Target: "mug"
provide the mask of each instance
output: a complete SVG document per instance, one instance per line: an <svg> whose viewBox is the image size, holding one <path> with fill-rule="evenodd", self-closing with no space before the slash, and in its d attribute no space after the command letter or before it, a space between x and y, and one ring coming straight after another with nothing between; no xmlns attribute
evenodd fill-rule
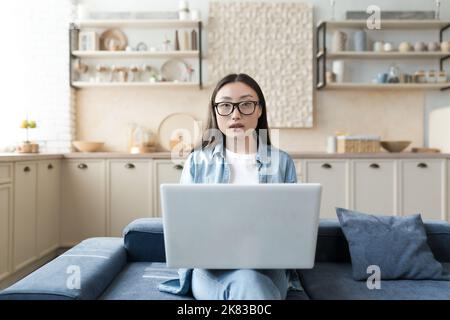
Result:
<svg viewBox="0 0 450 320"><path fill-rule="evenodd" d="M411 46L409 42L401 42L399 45L399 51L402 52L407 52L411 50Z"/></svg>
<svg viewBox="0 0 450 320"><path fill-rule="evenodd" d="M428 46L428 51L432 51L431 52L440 50L440 44L437 42L429 42L427 48Z"/></svg>
<svg viewBox="0 0 450 320"><path fill-rule="evenodd" d="M384 51L388 52L393 51L393 47L392 43L388 42L386 42L383 47Z"/></svg>
<svg viewBox="0 0 450 320"><path fill-rule="evenodd" d="M424 42L419 41L417 42L416 42L414 46L414 50L417 52L425 51L426 50L426 46Z"/></svg>
<svg viewBox="0 0 450 320"><path fill-rule="evenodd" d="M440 43L442 44L440 45L442 53L443 52L450 52L450 42L448 41L444 41Z"/></svg>
<svg viewBox="0 0 450 320"><path fill-rule="evenodd" d="M388 74L386 73L378 73L377 76L377 83L385 83L387 82Z"/></svg>
<svg viewBox="0 0 450 320"><path fill-rule="evenodd" d="M327 71L326 74L326 82L328 83L332 83L336 81L336 76L333 72L329 71Z"/></svg>
<svg viewBox="0 0 450 320"><path fill-rule="evenodd" d="M375 43L374 41L373 47L373 51L377 52L381 52L383 51L383 47L384 45L382 41L376 41Z"/></svg>
<svg viewBox="0 0 450 320"><path fill-rule="evenodd" d="M363 30L359 30L361 31L356 31L354 34L354 43L355 51L366 51L367 49L367 41L366 32Z"/></svg>
<svg viewBox="0 0 450 320"><path fill-rule="evenodd" d="M333 72L336 76L336 82L340 83L344 82L345 77L344 70L345 72L345 68L344 61L340 60L334 60L332 64L332 70Z"/></svg>
<svg viewBox="0 0 450 320"><path fill-rule="evenodd" d="M336 137L334 136L328 136L327 139L327 147L326 149L327 153L335 153L336 151Z"/></svg>

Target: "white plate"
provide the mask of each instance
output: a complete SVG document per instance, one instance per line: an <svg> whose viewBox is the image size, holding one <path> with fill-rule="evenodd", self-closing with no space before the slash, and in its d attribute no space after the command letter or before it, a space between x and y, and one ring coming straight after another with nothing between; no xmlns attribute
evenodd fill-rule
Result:
<svg viewBox="0 0 450 320"><path fill-rule="evenodd" d="M160 146L167 151L171 151L170 144L170 140L177 137L178 133L179 134L183 135L183 141L187 144L191 144L195 145L200 138L201 134L200 130L200 126L195 118L187 114L181 113L176 113L168 116L162 121L159 127L158 131L158 135Z"/></svg>
<svg viewBox="0 0 450 320"><path fill-rule="evenodd" d="M161 70L161 74L164 80L167 81L178 81L183 82L188 80L188 71L187 66L185 62L179 59L172 59L167 61L162 65Z"/></svg>

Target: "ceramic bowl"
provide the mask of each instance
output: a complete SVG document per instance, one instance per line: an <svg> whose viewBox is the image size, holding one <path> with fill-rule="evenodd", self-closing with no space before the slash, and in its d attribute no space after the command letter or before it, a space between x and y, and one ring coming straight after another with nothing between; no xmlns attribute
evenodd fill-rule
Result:
<svg viewBox="0 0 450 320"><path fill-rule="evenodd" d="M95 152L99 150L104 144L104 142L84 141L73 141L73 144L76 149L81 152Z"/></svg>
<svg viewBox="0 0 450 320"><path fill-rule="evenodd" d="M411 141L381 141L380 143L382 147L386 150L390 152L401 152L408 147L411 143Z"/></svg>

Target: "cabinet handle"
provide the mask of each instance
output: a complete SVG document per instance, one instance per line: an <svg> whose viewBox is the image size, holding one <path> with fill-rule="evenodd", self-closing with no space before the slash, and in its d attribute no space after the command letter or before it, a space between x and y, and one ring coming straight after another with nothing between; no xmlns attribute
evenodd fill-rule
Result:
<svg viewBox="0 0 450 320"><path fill-rule="evenodd" d="M23 170L25 172L30 172L31 171L30 167L26 166Z"/></svg>
<svg viewBox="0 0 450 320"><path fill-rule="evenodd" d="M88 167L86 164L82 163L78 165L78 168L81 169L87 169Z"/></svg>
<svg viewBox="0 0 450 320"><path fill-rule="evenodd" d="M178 165L174 165L174 169L178 170L182 170L183 169L183 165L177 164Z"/></svg>
<svg viewBox="0 0 450 320"><path fill-rule="evenodd" d="M378 164L374 163L372 163L372 165L371 163L369 167L375 169L379 169L380 167Z"/></svg>
<svg viewBox="0 0 450 320"><path fill-rule="evenodd" d="M330 164L326 163L321 166L321 167L325 169L331 169L332 167Z"/></svg>
<svg viewBox="0 0 450 320"><path fill-rule="evenodd" d="M131 163L127 163L125 166L125 168L130 169L134 169L135 167L135 165Z"/></svg>
<svg viewBox="0 0 450 320"><path fill-rule="evenodd" d="M52 170L53 169L53 165L52 164L48 164L47 168L49 169L47 170Z"/></svg>
<svg viewBox="0 0 450 320"><path fill-rule="evenodd" d="M419 163L417 166L417 167L422 168L427 168L428 167L426 163Z"/></svg>

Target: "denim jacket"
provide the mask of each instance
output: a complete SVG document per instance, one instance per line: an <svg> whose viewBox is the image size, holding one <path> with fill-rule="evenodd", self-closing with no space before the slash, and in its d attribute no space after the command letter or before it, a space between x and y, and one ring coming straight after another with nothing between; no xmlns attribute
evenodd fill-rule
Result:
<svg viewBox="0 0 450 320"><path fill-rule="evenodd" d="M230 168L225 159L223 144L217 144L214 146L208 147L202 150L194 150L187 158L182 173L180 181L181 184L201 183L230 183ZM256 154L256 161L258 169L260 183L297 183L297 179L295 167L293 160L286 152L264 144L258 150ZM158 287L160 291L181 295L185 295L189 294L193 269L178 269L179 279L172 279L161 283ZM289 289L298 290L303 291L297 273L293 270L289 270Z"/></svg>

